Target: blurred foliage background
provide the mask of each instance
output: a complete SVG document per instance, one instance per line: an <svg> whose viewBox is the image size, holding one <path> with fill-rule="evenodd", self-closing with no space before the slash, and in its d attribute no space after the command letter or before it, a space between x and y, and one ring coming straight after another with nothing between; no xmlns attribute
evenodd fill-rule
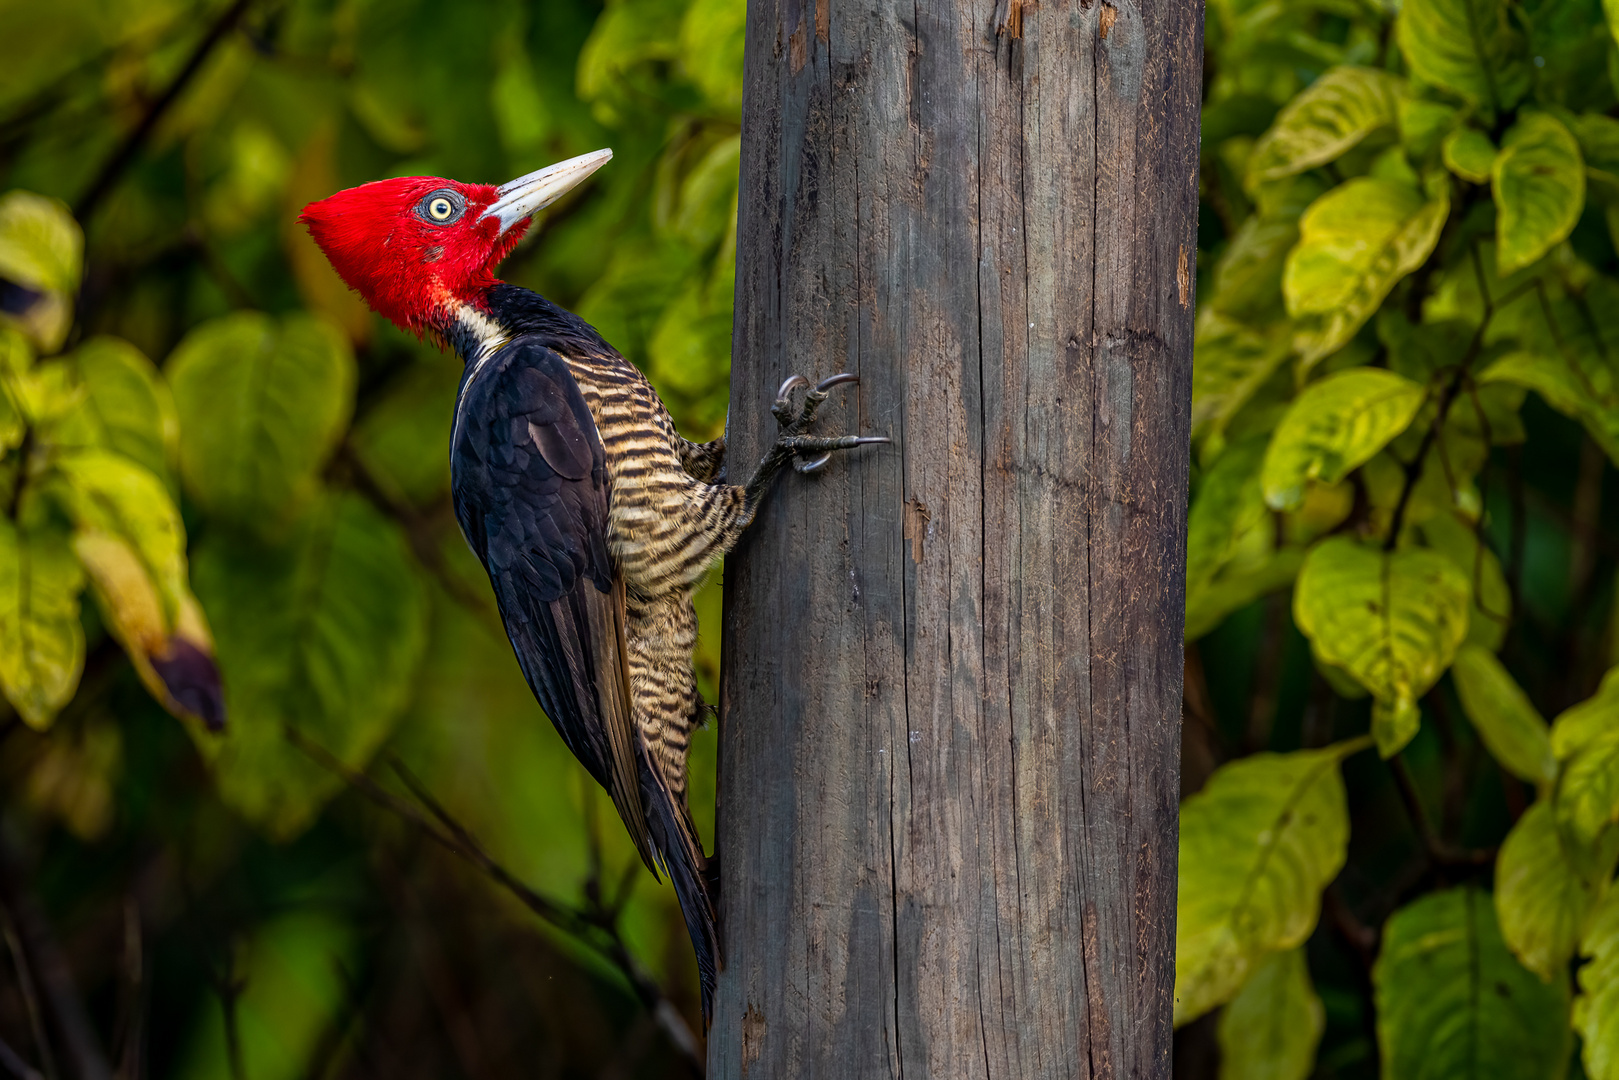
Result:
<svg viewBox="0 0 1619 1080"><path fill-rule="evenodd" d="M728 386L741 73L742 0L491 0L450 5L371 0L72 0L44 5L6 1L0 10L0 507L0 859L0 1040L30 1067L50 1077L667 1076L689 1071L697 1018L695 963L671 891L641 869L612 808L558 741L513 664L483 576L450 515L446 434L460 363L369 315L293 220L303 203L381 176L426 174L497 183L574 154L610 145L613 165L541 218L502 274L580 312L649 373L686 435L707 439L723 430ZM696 739L693 800L700 829L712 836L713 731ZM718 584L701 593L703 691L715 698ZM214 662L223 679L226 732L205 731ZM522 886L492 888L488 863Z"/></svg>
<svg viewBox="0 0 1619 1080"><path fill-rule="evenodd" d="M542 219L503 273L581 312L648 372L689 438L717 435L726 410L739 138L742 0L485 3L65 1L6 5L0 57L0 678L1 1073L96 1077L663 1076L693 1071L696 976L671 894L640 870L611 809L565 752L525 689L447 504L446 428L458 373L456 361L370 317L292 221L303 202L390 173L496 181L608 144L615 162ZM1600 0L1209 0L1207 29L1188 590L1176 1068L1183 1077L1619 1078L1619 616L1614 571L1619 539L1619 48ZM703 691L713 699L719 591L701 593ZM712 837L712 731L696 743L694 805ZM209 733L218 670L229 727Z"/></svg>

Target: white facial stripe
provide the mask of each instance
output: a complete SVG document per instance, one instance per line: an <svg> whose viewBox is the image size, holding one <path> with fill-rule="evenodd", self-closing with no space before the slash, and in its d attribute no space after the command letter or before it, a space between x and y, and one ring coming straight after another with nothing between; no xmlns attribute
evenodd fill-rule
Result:
<svg viewBox="0 0 1619 1080"><path fill-rule="evenodd" d="M454 314L457 322L478 344L472 355L466 358L472 369L464 383L468 387L480 376L493 354L508 340L508 336L500 325L473 305L462 303L456 307ZM452 446L458 441L466 396L463 392L457 406L452 428Z"/></svg>

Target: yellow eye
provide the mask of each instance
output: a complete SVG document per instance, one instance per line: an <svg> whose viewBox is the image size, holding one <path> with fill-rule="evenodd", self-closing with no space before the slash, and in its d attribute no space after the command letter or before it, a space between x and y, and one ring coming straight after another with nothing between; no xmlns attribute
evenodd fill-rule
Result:
<svg viewBox="0 0 1619 1080"><path fill-rule="evenodd" d="M454 210L454 206L450 200L443 196L432 198L427 207L429 216L438 221L445 221L452 217Z"/></svg>

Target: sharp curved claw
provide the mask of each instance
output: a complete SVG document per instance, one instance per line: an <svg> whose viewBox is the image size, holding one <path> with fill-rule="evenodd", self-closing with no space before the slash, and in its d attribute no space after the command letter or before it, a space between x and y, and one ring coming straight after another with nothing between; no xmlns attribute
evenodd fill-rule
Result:
<svg viewBox="0 0 1619 1080"><path fill-rule="evenodd" d="M832 388L839 385L859 382L859 376L855 374L842 373L828 378L816 385L815 392L825 395Z"/></svg>
<svg viewBox="0 0 1619 1080"><path fill-rule="evenodd" d="M782 383L777 395L777 401L787 399L793 389L803 386L810 386L809 380L803 375L795 374L790 376Z"/></svg>
<svg viewBox="0 0 1619 1080"><path fill-rule="evenodd" d="M857 437L854 441L854 445L858 446L863 445L868 445L889 444L892 440L888 437Z"/></svg>
<svg viewBox="0 0 1619 1080"><path fill-rule="evenodd" d="M808 474L818 471L830 461L832 456L830 451L811 461L807 461L794 457L793 462L793 468L801 474Z"/></svg>

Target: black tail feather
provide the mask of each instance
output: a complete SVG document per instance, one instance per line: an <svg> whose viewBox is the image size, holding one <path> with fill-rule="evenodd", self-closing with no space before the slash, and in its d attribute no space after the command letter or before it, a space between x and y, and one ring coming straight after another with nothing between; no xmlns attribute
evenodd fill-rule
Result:
<svg viewBox="0 0 1619 1080"><path fill-rule="evenodd" d="M710 883L708 863L695 836L686 828L683 809L676 805L664 785L644 772L643 779L648 826L655 846L674 886L695 952L700 977L702 1009L705 1031L710 1021L717 973L722 964L717 935L716 889Z"/></svg>

